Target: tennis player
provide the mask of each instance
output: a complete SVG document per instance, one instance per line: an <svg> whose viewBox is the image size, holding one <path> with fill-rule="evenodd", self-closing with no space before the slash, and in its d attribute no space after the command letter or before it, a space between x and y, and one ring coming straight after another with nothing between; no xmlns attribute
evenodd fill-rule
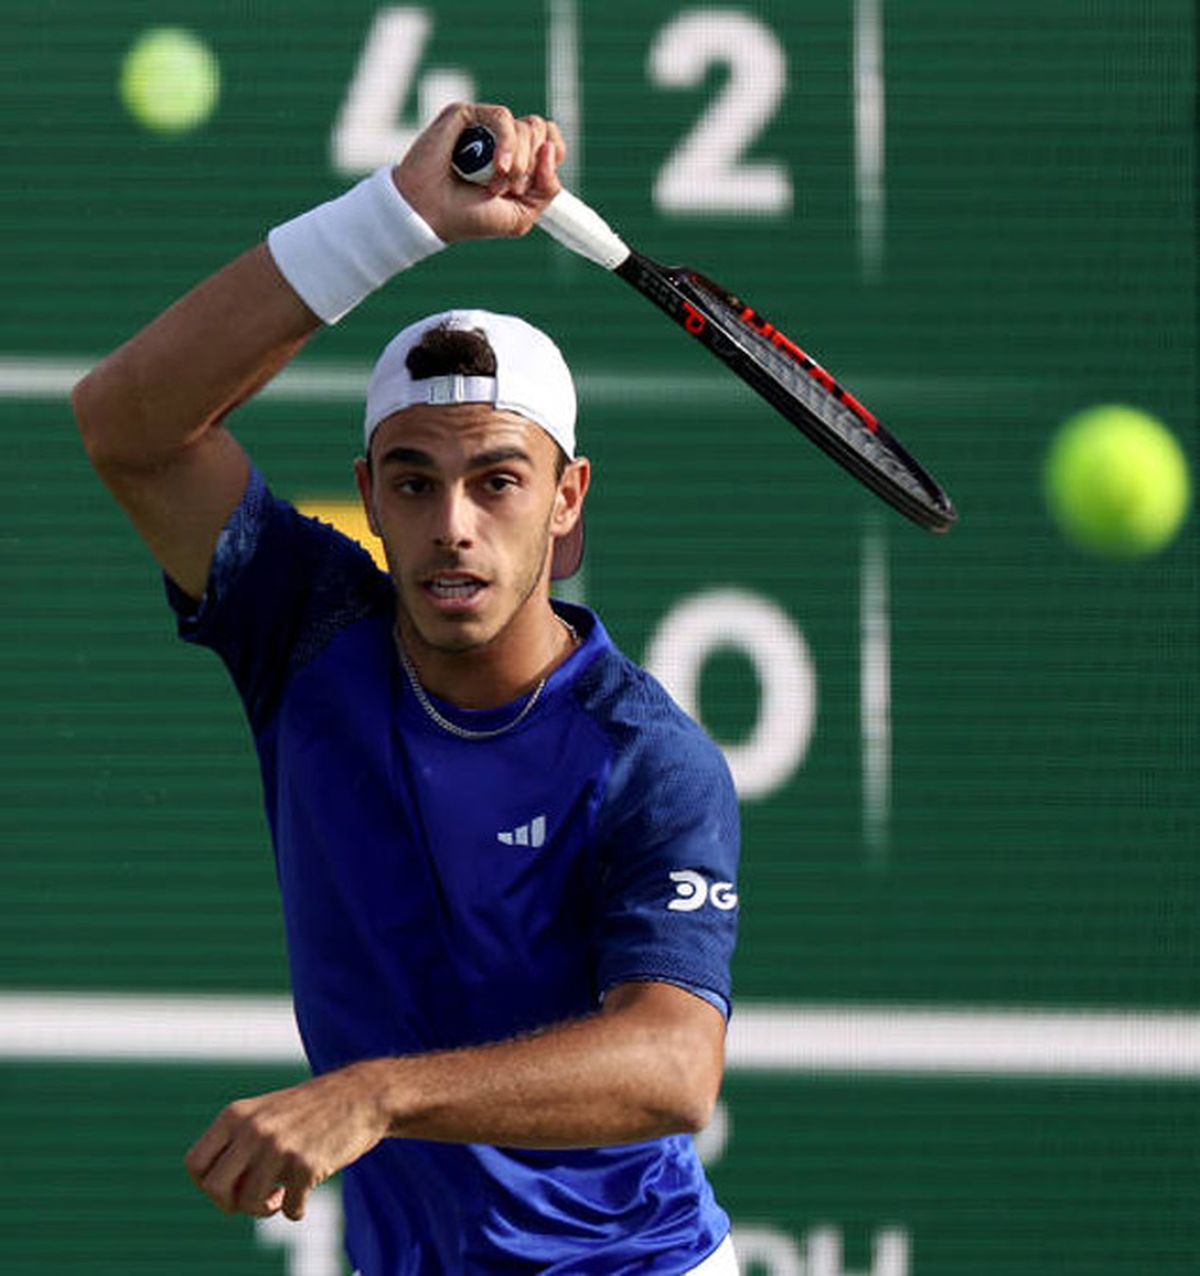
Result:
<svg viewBox="0 0 1200 1276"><path fill-rule="evenodd" d="M92 371L75 390L75 409L90 458L160 563L183 638L212 648L227 665L255 735L282 896L296 1014L314 1077L300 1085L230 1103L185 1157L194 1182L226 1211L300 1218L312 1188L342 1170L348 1252L361 1276L486 1272L735 1273L728 1218L715 1200L689 1137L707 1123L720 1087L736 920L737 802L721 753L649 677L618 652L593 612L550 599L550 579L577 566L590 465L575 447L575 388L551 339L516 317L459 309L412 323L384 351L367 386L363 457L355 467L368 522L387 550L387 574L360 547L276 497L223 423L228 413L270 379L323 323L335 322L371 291L453 240L525 234L557 190L563 142L554 124L494 106L457 106L443 112L399 163L288 223L177 302ZM483 189L451 177L449 154L461 129L479 121L498 137L496 177Z"/></svg>

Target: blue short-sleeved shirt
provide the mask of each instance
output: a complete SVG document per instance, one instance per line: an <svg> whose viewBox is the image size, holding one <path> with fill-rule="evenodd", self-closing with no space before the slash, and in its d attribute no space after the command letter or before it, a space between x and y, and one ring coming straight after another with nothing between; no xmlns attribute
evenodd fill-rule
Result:
<svg viewBox="0 0 1200 1276"><path fill-rule="evenodd" d="M219 540L205 598L198 605L167 583L183 636L220 654L244 702L257 745L282 897L296 1014L309 1061L317 1073L360 1059L487 1043L595 1011L607 990L628 980L661 980L682 985L727 1011L736 923L737 801L721 752L650 677L618 652L592 612L556 602L583 642L550 677L534 709L511 730L488 740L464 740L436 725L415 698L395 654L393 585L358 545L274 497L257 472ZM348 1251L363 1276L437 1272L682 1272L711 1252L729 1229L687 1136L603 1149L540 1151L389 1139L343 1173ZM463 725L484 729L512 721L516 708L469 712L433 699L440 712Z"/></svg>

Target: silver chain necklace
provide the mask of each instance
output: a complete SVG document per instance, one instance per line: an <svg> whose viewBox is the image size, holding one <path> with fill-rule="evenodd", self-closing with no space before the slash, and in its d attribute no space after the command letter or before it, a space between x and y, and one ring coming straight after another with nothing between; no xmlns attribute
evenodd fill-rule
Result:
<svg viewBox="0 0 1200 1276"><path fill-rule="evenodd" d="M549 675L543 675L515 716L508 722L496 728L481 730L464 727L448 719L433 705L419 679L397 630L394 634L395 642L401 663L415 697L427 715L439 728L458 738L469 740L483 740L497 737L514 729L530 714L537 703L546 685ZM556 613L555 617L568 632L573 648L579 645L579 635L573 626Z"/></svg>

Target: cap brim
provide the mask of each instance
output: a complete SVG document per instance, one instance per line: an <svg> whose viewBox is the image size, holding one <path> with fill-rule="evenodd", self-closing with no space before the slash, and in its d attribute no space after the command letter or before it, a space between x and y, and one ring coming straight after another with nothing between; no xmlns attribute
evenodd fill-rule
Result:
<svg viewBox="0 0 1200 1276"><path fill-rule="evenodd" d="M556 538L552 559L551 576L552 580L562 580L574 575L581 565L584 547L584 521L581 514L574 527L566 536Z"/></svg>

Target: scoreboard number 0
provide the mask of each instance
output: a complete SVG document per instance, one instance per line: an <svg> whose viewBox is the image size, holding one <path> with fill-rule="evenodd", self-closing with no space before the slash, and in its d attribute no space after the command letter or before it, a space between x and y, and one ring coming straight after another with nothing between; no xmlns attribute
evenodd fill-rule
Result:
<svg viewBox="0 0 1200 1276"><path fill-rule="evenodd" d="M659 170L651 192L655 208L671 216L739 215L760 217L785 215L792 207L792 179L782 163L746 159L747 153L776 114L788 86L787 55L777 35L759 19L735 10L696 8L682 11L659 30L648 53L647 73L653 85L666 89L692 88L702 83L711 68L725 65L729 72L727 80ZM391 5L376 12L330 136L332 169L344 177L359 177L403 155L426 124L449 102L477 98L475 77L461 67L419 68L435 22L429 8ZM403 119L404 108L415 92L415 118Z"/></svg>

